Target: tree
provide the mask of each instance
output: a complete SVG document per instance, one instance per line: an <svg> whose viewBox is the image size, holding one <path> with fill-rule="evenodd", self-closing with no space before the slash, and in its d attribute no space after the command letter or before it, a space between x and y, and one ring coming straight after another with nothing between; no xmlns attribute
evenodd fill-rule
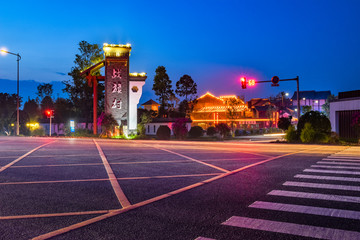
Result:
<svg viewBox="0 0 360 240"><path fill-rule="evenodd" d="M165 114L166 113L166 109L168 106L168 102L173 95L174 97L174 93L172 87L172 81L170 80L168 75L164 66L160 66L155 70L156 74L154 78L154 82L152 90L154 90L156 95L160 97L158 99L160 103L159 114L160 116Z"/></svg>
<svg viewBox="0 0 360 240"><path fill-rule="evenodd" d="M28 114L30 121L34 122L38 121L38 120L41 116L39 106L36 100L35 99L31 99L29 98L27 102L25 102L23 110Z"/></svg>
<svg viewBox="0 0 360 240"><path fill-rule="evenodd" d="M197 85L189 75L183 75L180 79L180 80L176 82L176 88L175 92L181 97L185 97L185 99L186 101L190 101L194 99L196 94L197 94Z"/></svg>
<svg viewBox="0 0 360 240"><path fill-rule="evenodd" d="M41 112L44 116L46 110L54 110L54 103L51 97L49 96L45 96L42 100L40 104L41 108Z"/></svg>
<svg viewBox="0 0 360 240"><path fill-rule="evenodd" d="M5 133L6 135L10 135L11 129L12 116L13 116L14 112L16 117L17 96L16 94L0 93L0 135ZM15 120L16 122L16 118L15 116Z"/></svg>
<svg viewBox="0 0 360 240"><path fill-rule="evenodd" d="M291 124L291 120L289 118L281 117L279 118L278 127L284 131L288 130L288 129Z"/></svg>
<svg viewBox="0 0 360 240"><path fill-rule="evenodd" d="M241 113L239 110L239 106L242 102L243 101L239 98L231 97L232 98L227 98L225 102L226 106L226 116L229 120L230 118L231 126L231 130L234 131L234 126L235 120L241 117Z"/></svg>
<svg viewBox="0 0 360 240"><path fill-rule="evenodd" d="M42 100L45 96L47 96L51 97L53 92L53 85L48 83L43 83L45 84L39 84L37 87L37 91L36 95Z"/></svg>
<svg viewBox="0 0 360 240"><path fill-rule="evenodd" d="M312 107L308 105L304 105L306 106L303 106L302 111L304 115L306 113L312 111Z"/></svg>
<svg viewBox="0 0 360 240"><path fill-rule="evenodd" d="M324 113L329 119L330 113L330 102L331 102L337 98L335 96L331 94L332 95L329 95L326 101L322 106L322 108L324 112Z"/></svg>
<svg viewBox="0 0 360 240"><path fill-rule="evenodd" d="M315 131L315 135L314 140L316 141L320 141L324 139L328 136L330 136L331 130L331 124L328 118L324 114L317 111L310 111L301 116L298 123L297 128L297 129L299 137L306 123L310 123L312 127Z"/></svg>
<svg viewBox="0 0 360 240"><path fill-rule="evenodd" d="M219 133L222 139L230 133L230 129L227 124L223 123L219 123L221 124L217 124L216 127L217 132Z"/></svg>
<svg viewBox="0 0 360 240"><path fill-rule="evenodd" d="M69 99L61 98L57 98L54 104L54 118L57 122L62 123L69 123L70 119L70 118L74 117L73 105L71 101Z"/></svg>
<svg viewBox="0 0 360 240"><path fill-rule="evenodd" d="M137 129L140 136L145 136L146 130L146 124L151 122L153 118L152 115L152 113L155 111L146 111L146 110L141 114L140 118L140 122L138 123L138 127Z"/></svg>
<svg viewBox="0 0 360 240"><path fill-rule="evenodd" d="M186 124L187 123L187 119L185 118L179 118L173 123L172 124L172 129L174 134L177 139L184 139L186 136L188 132Z"/></svg>
<svg viewBox="0 0 360 240"><path fill-rule="evenodd" d="M103 59L103 53L101 49L98 44L91 44L85 41L81 41L79 44L79 50L80 54L76 54L74 61L75 65L68 74L73 79L62 82L66 85L62 92L68 93L70 99L74 105L74 109L76 114L80 117L85 119L86 125L92 120L93 108L93 92L92 87L88 86L87 80L83 77L79 73L92 65L97 63ZM100 110L104 108L101 104L99 107L99 103L103 103L104 95L104 88L103 84L98 84L98 106ZM93 74L99 76L101 71L98 71Z"/></svg>

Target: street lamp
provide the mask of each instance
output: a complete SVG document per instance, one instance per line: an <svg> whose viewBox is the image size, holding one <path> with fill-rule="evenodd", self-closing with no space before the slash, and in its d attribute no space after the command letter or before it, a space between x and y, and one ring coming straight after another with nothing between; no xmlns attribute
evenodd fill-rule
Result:
<svg viewBox="0 0 360 240"><path fill-rule="evenodd" d="M21 56L18 53L16 54L3 49L1 49L1 53L2 52L13 55L17 56L17 115L16 132L17 137L19 134L19 61L21 60Z"/></svg>

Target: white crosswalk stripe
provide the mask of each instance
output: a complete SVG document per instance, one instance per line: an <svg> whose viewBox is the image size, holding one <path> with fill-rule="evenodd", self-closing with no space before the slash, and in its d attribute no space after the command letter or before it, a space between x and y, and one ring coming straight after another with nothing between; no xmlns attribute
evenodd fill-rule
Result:
<svg viewBox="0 0 360 240"><path fill-rule="evenodd" d="M351 159L339 158L325 158L321 160L326 161L338 161L353 162L360 162L360 158L359 160L355 159Z"/></svg>
<svg viewBox="0 0 360 240"><path fill-rule="evenodd" d="M324 168L339 169L348 169L359 170L360 168L360 167L346 166L337 166L321 165L311 165L312 168Z"/></svg>
<svg viewBox="0 0 360 240"><path fill-rule="evenodd" d="M306 169L302 171L306 172L323 173L331 173L338 174L355 175L360 175L360 172L358 171L346 171L330 170L314 169Z"/></svg>
<svg viewBox="0 0 360 240"><path fill-rule="evenodd" d="M356 191L360 191L360 186L354 186L342 185L326 184L314 183L302 182L298 182L288 181L282 184L285 186L291 186L302 187L313 188L328 189L339 190Z"/></svg>
<svg viewBox="0 0 360 240"><path fill-rule="evenodd" d="M293 177L297 178L310 179L324 180L341 181L358 182L360 182L360 178L342 177L327 176L311 175L302 174L298 174Z"/></svg>
<svg viewBox="0 0 360 240"><path fill-rule="evenodd" d="M319 207L307 206L291 204L278 203L270 202L257 201L252 204L248 207L254 208L272 210L288 212L310 214L324 216L351 219L360 220L360 212L358 211L354 211L338 209L327 208Z"/></svg>
<svg viewBox="0 0 360 240"><path fill-rule="evenodd" d="M316 163L319 164L325 164L340 165L347 165L360 166L360 163L346 162L334 162L326 161L328 162L324 161L320 161Z"/></svg>
<svg viewBox="0 0 360 240"><path fill-rule="evenodd" d="M336 229L305 225L290 223L273 221L267 220L242 217L233 216L222 224L225 225L258 230L281 233L290 234L304 237L321 238L321 239L348 240L360 239L360 233L353 231L348 231Z"/></svg>

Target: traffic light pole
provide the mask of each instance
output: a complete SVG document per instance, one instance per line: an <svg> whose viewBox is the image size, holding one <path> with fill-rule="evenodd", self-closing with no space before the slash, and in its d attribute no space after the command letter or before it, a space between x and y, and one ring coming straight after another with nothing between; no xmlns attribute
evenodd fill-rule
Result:
<svg viewBox="0 0 360 240"><path fill-rule="evenodd" d="M51 132L51 127L52 119L51 121L52 117L51 115L50 117L50 124L49 135L51 138L51 134L52 130Z"/></svg>
<svg viewBox="0 0 360 240"><path fill-rule="evenodd" d="M300 108L299 89L299 76L295 77L297 78L287 79L281 79L278 81L296 81L297 83L297 110L298 122L300 118L300 110L301 112ZM263 81L256 81L256 83L259 83L272 82L271 80L267 80Z"/></svg>

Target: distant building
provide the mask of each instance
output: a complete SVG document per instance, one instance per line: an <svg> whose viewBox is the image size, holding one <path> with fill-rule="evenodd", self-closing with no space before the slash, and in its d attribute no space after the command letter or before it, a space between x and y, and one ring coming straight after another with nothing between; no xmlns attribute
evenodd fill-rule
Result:
<svg viewBox="0 0 360 240"><path fill-rule="evenodd" d="M171 132L171 136L175 135L174 134L172 128L172 124L178 119L176 118L154 118L151 123L149 123L145 124L145 134L149 136L155 136L157 131L160 126L167 126L170 128ZM187 119L186 125L188 132L191 128L191 122L193 122L189 119Z"/></svg>
<svg viewBox="0 0 360 240"><path fill-rule="evenodd" d="M159 109L160 104L151 99L150 100L146 102L141 105L142 107L143 105L144 109L149 111L151 110L157 112L158 112L158 107Z"/></svg>
<svg viewBox="0 0 360 240"><path fill-rule="evenodd" d="M355 90L357 91L340 92L337 100L330 102L330 119L332 130L339 134L340 137L347 138L360 138L359 132L356 131L353 124L353 120L355 116L360 114L360 90Z"/></svg>
<svg viewBox="0 0 360 240"><path fill-rule="evenodd" d="M323 105L331 94L331 91L299 91L299 96L301 112L303 106L311 106L313 111L323 111L322 108ZM297 108L297 92L294 92L294 94L292 98L292 103L294 108Z"/></svg>
<svg viewBox="0 0 360 240"><path fill-rule="evenodd" d="M225 123L237 129L255 129L271 127L276 125L278 117L273 109L268 110L267 104L272 107L268 99L254 100L249 106L241 99L234 95L217 97L208 92L199 98L198 99L190 116L194 126L201 126L204 130L211 126L221 123Z"/></svg>

